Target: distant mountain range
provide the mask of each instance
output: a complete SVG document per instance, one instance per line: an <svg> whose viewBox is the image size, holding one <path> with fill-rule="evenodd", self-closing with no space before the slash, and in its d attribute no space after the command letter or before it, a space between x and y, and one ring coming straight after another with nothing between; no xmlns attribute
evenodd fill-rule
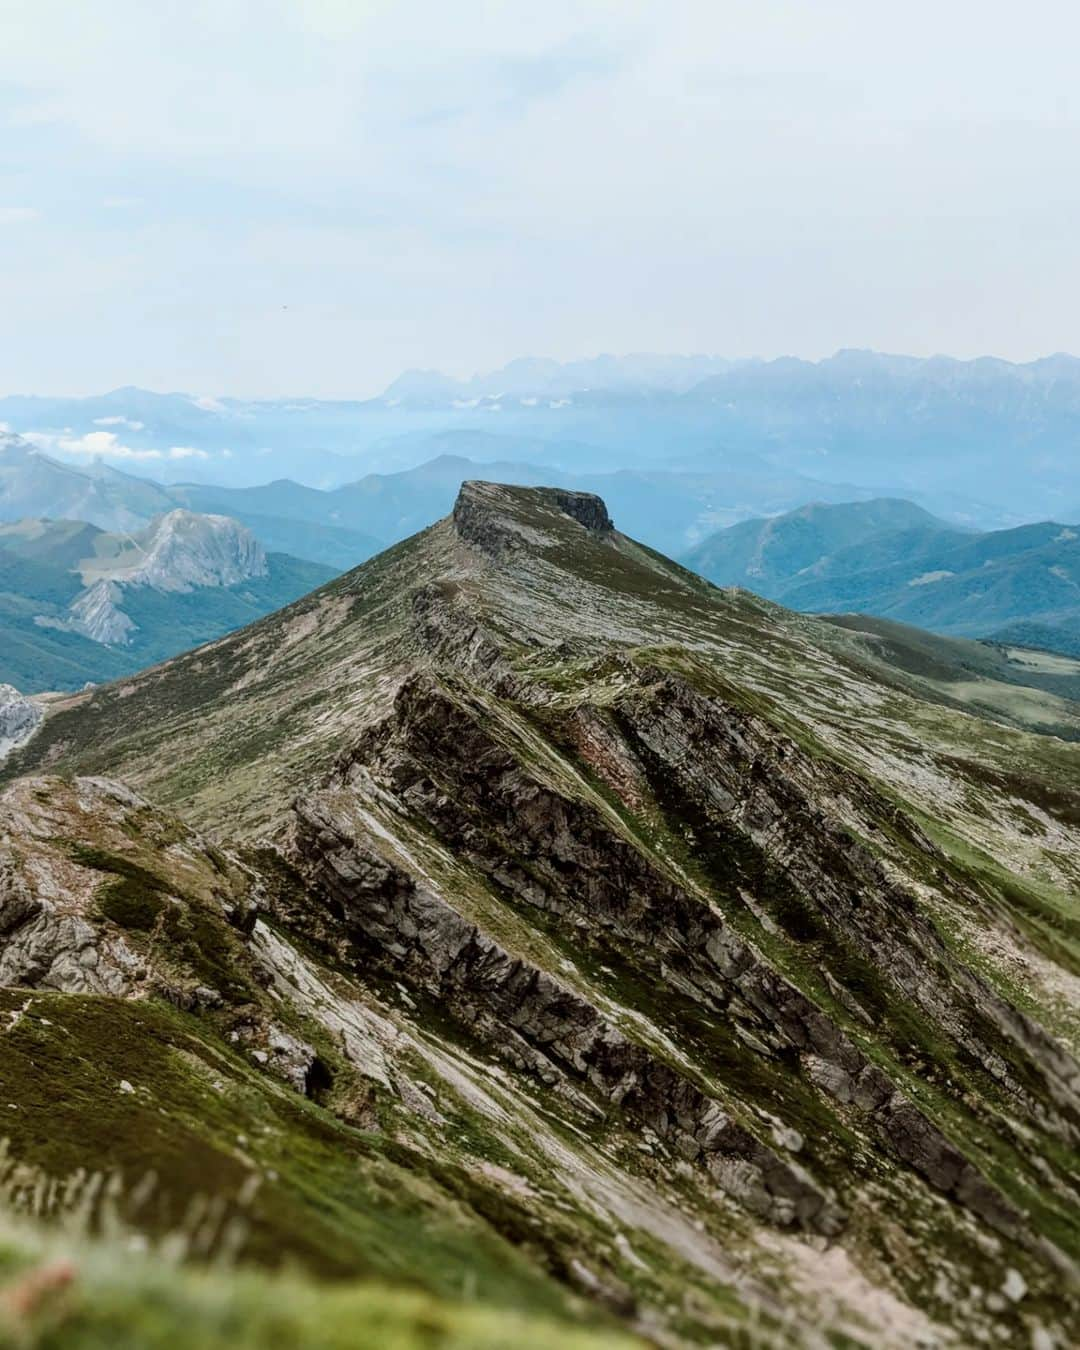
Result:
<svg viewBox="0 0 1080 1350"><path fill-rule="evenodd" d="M1049 522L985 533L958 530L906 501L878 500L837 505L813 504L771 519L749 520L715 534L685 555L685 563L719 585L740 585L792 608L809 612L871 614L935 632L1037 646L1072 654L1080 651L1080 528Z"/></svg>
<svg viewBox="0 0 1080 1350"><path fill-rule="evenodd" d="M331 569L281 554L266 554L249 530L231 519L175 509L135 532L108 533L87 522L26 519L0 526L0 681L26 692L75 689L86 683L116 678L226 633L306 593L334 575Z"/></svg>
<svg viewBox="0 0 1080 1350"><path fill-rule="evenodd" d="M658 549L677 553L716 528L753 515L786 510L812 497L844 501L860 495L860 489L775 469L765 461L743 456L739 464L677 471L629 469L608 473L573 473L547 465L502 460L482 463L448 451L466 445L491 454L502 447L503 438L447 431L424 442L441 453L412 469L368 476L326 491L286 479L246 488L200 483L158 484L105 465L75 466L61 462L14 436L0 437L0 520L38 517L82 519L108 530L135 528L179 506L198 512L225 514L247 525L268 551L286 552L342 571L442 517L450 508L463 481L478 478L524 486L551 484L598 492L608 500L620 523Z"/></svg>
<svg viewBox="0 0 1080 1350"><path fill-rule="evenodd" d="M724 374L742 363L715 356L701 355L682 356L638 353L624 356L603 355L594 358L561 362L545 358L519 358L494 371L459 381L434 370L409 370L399 377L383 393L383 402L462 405L465 400L501 400L507 398L562 398L602 391L615 394L686 393L710 377Z"/></svg>
<svg viewBox="0 0 1080 1350"><path fill-rule="evenodd" d="M721 472L673 472L627 469L611 473L572 473L541 465L502 461L479 463L458 455L443 454L415 468L391 474L374 474L330 491L307 488L287 480L250 488L233 489L180 484L169 493L194 509L220 511L244 521L261 537L262 522L273 517L280 531L284 516L306 525L351 530L350 537L395 542L435 522L449 511L463 482L475 478L521 486L556 485L603 494L621 524L660 550L679 551L704 533L752 513L783 510L817 493L846 500L860 491L850 485L832 485L758 464ZM290 551L311 556L305 534L294 528L288 536ZM377 549L366 544L365 557Z"/></svg>
<svg viewBox="0 0 1080 1350"><path fill-rule="evenodd" d="M135 528L177 505L162 485L121 471L100 461L76 467L41 452L19 436L0 433L0 521L42 516L85 521L105 530Z"/></svg>
<svg viewBox="0 0 1080 1350"><path fill-rule="evenodd" d="M596 493L606 500L618 525L661 552L684 557L690 566L720 584L739 584L803 611L871 613L943 633L1005 640L1080 653L1080 597L1071 524L1043 524L979 532L902 498L882 498L848 483L828 483L746 453L716 467L572 472L547 464L497 460L482 463L451 451L465 445L492 454L506 439L489 433L446 430L414 441L442 452L421 465L323 489L285 479L244 487L198 483L160 484L98 462L80 467L60 461L13 435L0 436L0 520L78 519L107 532L136 532L178 510L240 522L269 557L287 555L295 578L301 561L315 566L311 584L355 565L445 516L464 481L478 478L520 487L546 485ZM119 633L101 587L78 597L80 612L65 619L75 633ZM234 622L232 615L218 614L205 633L215 635ZM543 450L542 443L518 441L515 448ZM64 607L77 598L64 591Z"/></svg>
<svg viewBox="0 0 1080 1350"><path fill-rule="evenodd" d="M1080 494L1080 360L1063 354L1020 365L994 359L915 358L849 350L817 362L794 359L728 361L719 357L638 355L561 363L539 359L517 360L496 371L459 381L435 372L406 372L378 398L350 401L295 399L255 401L125 388L87 399L0 397L0 419L52 456L86 465L98 454L115 467L131 467L165 482L200 482L242 487L284 477L322 488L339 487L369 474L410 469L447 451L481 462L528 463L579 475L631 470L741 473L760 470L864 488L870 496L903 496L960 522L986 529L1072 514ZM461 438L452 446L439 441L449 433Z"/></svg>

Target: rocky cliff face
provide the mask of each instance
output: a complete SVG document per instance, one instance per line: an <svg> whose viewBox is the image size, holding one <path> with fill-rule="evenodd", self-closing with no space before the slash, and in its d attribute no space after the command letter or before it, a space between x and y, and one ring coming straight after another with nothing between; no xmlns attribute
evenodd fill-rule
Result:
<svg viewBox="0 0 1080 1350"><path fill-rule="evenodd" d="M42 626L61 627L106 645L124 645L137 627L121 607L123 597L121 588L114 581L98 580L88 587L73 601L68 610L69 617L63 620L37 619Z"/></svg>
<svg viewBox="0 0 1080 1350"><path fill-rule="evenodd" d="M33 1023L35 999L87 998L94 1007L169 1009L152 1036L222 1089L149 1082L134 1057L122 1076L150 1118L202 1119L219 1169L246 1114L244 1164L263 1179L249 1249L319 1233L335 1182L296 1171L296 1160L343 1159L372 1186L341 1224L422 1190L426 1232L453 1214L491 1247L495 1285L517 1278L573 1321L597 1310L657 1344L1066 1347L1080 1330L1080 1071L1075 1005L1080 970L1070 912L1052 898L1078 865L1072 748L984 723L979 748L1010 745L1011 777L945 742L975 723L902 701L834 658L813 624L711 589L620 536L597 498L466 484L453 518L281 616L124 686L87 695L78 713L96 738L117 729L108 767L156 785L214 827L215 843L111 780L19 777L0 800L0 983L10 986L18 1037L50 1037ZM61 708L13 763L90 767L104 755ZM937 754L907 751L899 719L937 735ZM1027 821L1023 843L986 804L1008 799ZM280 1152L282 1091L305 1104ZM44 1156L30 1118L14 1141L39 1166ZM157 726L159 762L123 719ZM418 1221L400 1214L389 1250L414 1240ZM132 1146L109 1155L124 1170L146 1155ZM1030 879L995 870L1022 856Z"/></svg>
<svg viewBox="0 0 1080 1350"><path fill-rule="evenodd" d="M39 704L24 696L16 689L9 685L0 685L0 760L30 737L40 724L44 714Z"/></svg>
<svg viewBox="0 0 1080 1350"><path fill-rule="evenodd" d="M186 594L199 589L233 586L268 574L267 558L260 544L246 527L227 517L197 514L177 508L154 520L147 528L131 533L97 536L94 554L77 564L87 587L71 602L65 618L43 617L36 620L40 625L78 633L102 644L114 646L128 644L138 627L123 608L127 588L146 587L164 594L177 593Z"/></svg>
<svg viewBox="0 0 1080 1350"><path fill-rule="evenodd" d="M229 517L199 514L176 508L155 520L144 530L133 536L134 556L124 555L105 565L105 574L125 584L149 586L164 592L185 592L204 587L229 586L268 574L265 552L249 529Z"/></svg>

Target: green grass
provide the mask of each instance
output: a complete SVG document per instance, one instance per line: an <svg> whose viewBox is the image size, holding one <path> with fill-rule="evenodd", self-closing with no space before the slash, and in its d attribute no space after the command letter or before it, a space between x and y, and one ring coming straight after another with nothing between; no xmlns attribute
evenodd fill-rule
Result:
<svg viewBox="0 0 1080 1350"><path fill-rule="evenodd" d="M456 1300L466 1289L485 1303L559 1319L569 1316L568 1293L531 1255L448 1188L421 1154L388 1136L354 1128L264 1074L194 1018L165 1005L79 996L34 994L32 1005L5 1034L0 1071L1 1128L8 1137L7 1164L0 1157L0 1198L13 1190L22 1169L50 1180L38 1197L36 1187L19 1191L21 1207L42 1218L60 1221L87 1193L86 1168L105 1180L87 1214L92 1227L128 1225L155 1241L214 1257L229 1247L246 1263L275 1267L293 1265L327 1279L381 1278ZM0 991L0 1016L23 1008L26 991ZM192 1211L198 1197L215 1202L214 1222Z"/></svg>
<svg viewBox="0 0 1080 1350"><path fill-rule="evenodd" d="M304 1278L297 1272L269 1277L262 1272L179 1269L153 1255L134 1255L123 1245L58 1239L33 1228L0 1220L0 1346L5 1350L366 1350L529 1350L628 1350L639 1341L626 1334L567 1326L520 1309L487 1307L464 1298L454 1301L373 1282L326 1285Z"/></svg>

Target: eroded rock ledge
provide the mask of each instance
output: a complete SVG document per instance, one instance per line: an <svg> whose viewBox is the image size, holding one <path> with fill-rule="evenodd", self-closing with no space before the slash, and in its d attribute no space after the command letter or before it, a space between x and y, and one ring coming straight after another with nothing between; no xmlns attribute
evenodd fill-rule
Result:
<svg viewBox="0 0 1080 1350"><path fill-rule="evenodd" d="M538 505L560 512L599 537L610 535L614 527L603 500L594 494L563 489L531 489L526 495L515 489L489 483L469 480L463 483L452 512L453 525L461 539L496 557L530 544L542 545L546 542L543 525L543 513L536 510Z"/></svg>
<svg viewBox="0 0 1080 1350"><path fill-rule="evenodd" d="M628 954L645 977L677 992L735 1030L754 1053L797 1069L809 1087L868 1128L894 1156L998 1232L1026 1244L1032 1242L1021 1212L991 1184L879 1063L870 1060L835 1019L792 984L708 902L681 886L617 831L596 806L552 787L491 731L490 711L431 676L415 676L400 688L393 715L346 756L324 795L297 802L294 848L311 886L374 960L387 962L517 1066L550 1081L577 1080L653 1131L761 1217L828 1234L840 1230L844 1214L832 1194L802 1166L780 1156L674 1060L626 1034L589 997L496 942L424 877L401 863L408 850L370 812L420 828L513 905L541 910L585 939ZM761 876L781 862L789 883L819 892L833 869L823 907L857 890L872 925L897 933L916 923L911 899L891 885L868 853L817 813L798 817L802 843L777 831L775 866L753 840L769 834L766 800L778 814L785 793L773 800L738 767L741 755L712 738L705 740L741 781L726 788L718 761L713 791L730 794L725 809L762 865ZM689 771L686 745L670 759L672 774ZM646 704L637 710L642 736L657 729ZM737 1099L740 1083L723 1084Z"/></svg>

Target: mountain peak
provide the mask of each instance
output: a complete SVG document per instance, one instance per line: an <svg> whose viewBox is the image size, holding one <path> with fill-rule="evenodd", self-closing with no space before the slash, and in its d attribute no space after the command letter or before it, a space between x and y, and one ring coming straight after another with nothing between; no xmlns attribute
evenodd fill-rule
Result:
<svg viewBox="0 0 1080 1350"><path fill-rule="evenodd" d="M571 519L595 536L606 537L613 532L614 526L603 499L596 494L555 487L519 487L479 480L466 480L461 486L452 514L454 528L460 537L483 548L501 550L505 545L517 546L528 541L539 542L547 536L544 526L562 516Z"/></svg>
<svg viewBox="0 0 1080 1350"><path fill-rule="evenodd" d="M151 586L160 590L186 591L205 586L228 586L268 574L265 552L249 529L227 516L198 514L178 507L158 518L135 538L137 548L135 562L117 570L116 579Z"/></svg>

